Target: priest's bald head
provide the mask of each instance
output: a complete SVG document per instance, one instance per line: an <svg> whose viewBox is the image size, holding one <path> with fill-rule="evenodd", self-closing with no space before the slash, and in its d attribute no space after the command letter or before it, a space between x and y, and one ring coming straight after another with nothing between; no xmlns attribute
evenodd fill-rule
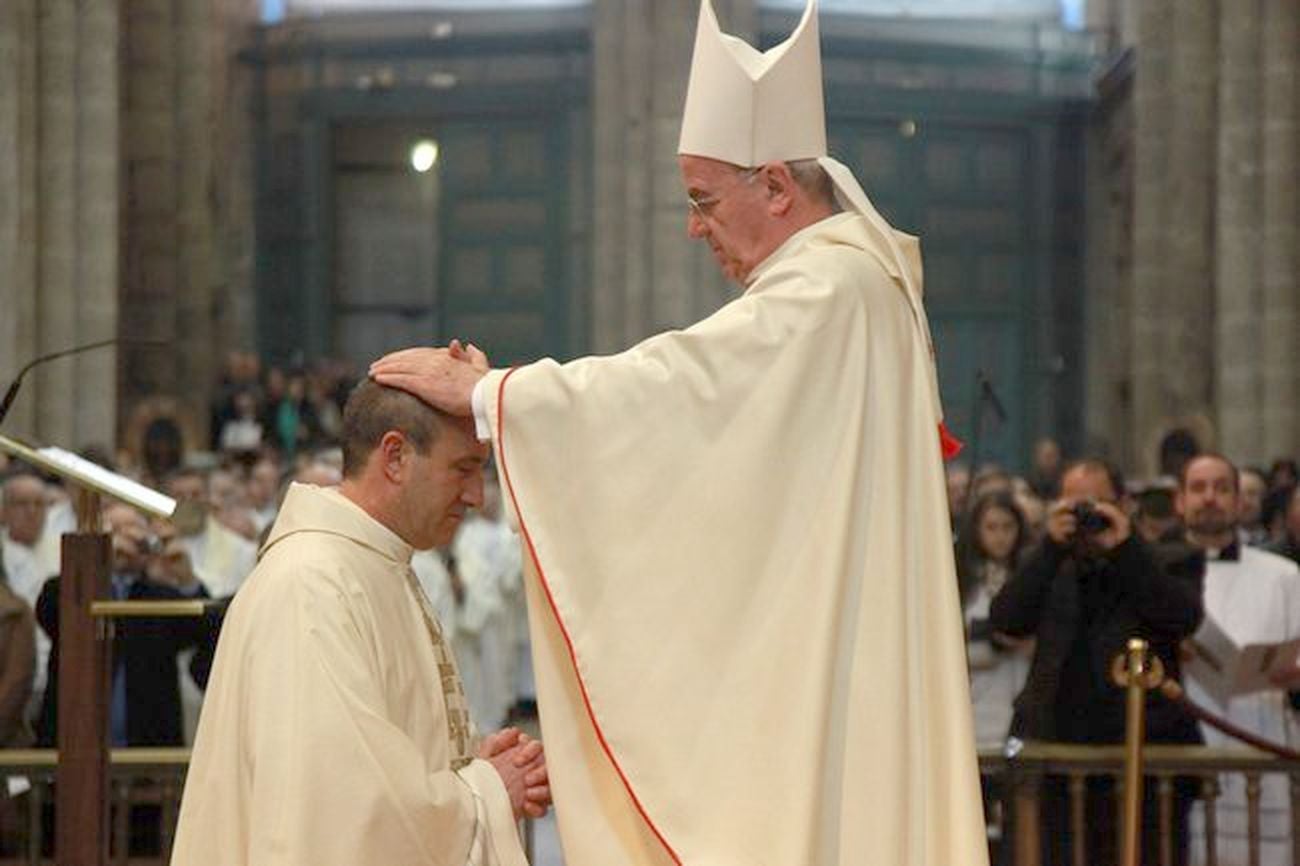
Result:
<svg viewBox="0 0 1300 866"><path fill-rule="evenodd" d="M339 491L418 550L448 544L468 508L480 507L483 499L482 467L488 455L488 447L476 440L472 421L447 415L404 392L366 379L354 389L344 408L342 430L345 477Z"/></svg>

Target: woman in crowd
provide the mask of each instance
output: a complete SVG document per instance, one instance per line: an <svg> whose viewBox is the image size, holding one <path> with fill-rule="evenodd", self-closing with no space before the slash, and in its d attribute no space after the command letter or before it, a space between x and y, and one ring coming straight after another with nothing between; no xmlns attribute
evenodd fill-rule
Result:
<svg viewBox="0 0 1300 866"><path fill-rule="evenodd" d="M1032 651L1031 641L1014 639L991 632L988 622L989 602L1012 575L1029 540L1025 519L1010 492L998 491L981 496L968 513L967 525L960 534L956 549L957 572L967 634L972 696L977 743L984 745L1000 744L1005 740L1012 716L1013 703L1024 684Z"/></svg>

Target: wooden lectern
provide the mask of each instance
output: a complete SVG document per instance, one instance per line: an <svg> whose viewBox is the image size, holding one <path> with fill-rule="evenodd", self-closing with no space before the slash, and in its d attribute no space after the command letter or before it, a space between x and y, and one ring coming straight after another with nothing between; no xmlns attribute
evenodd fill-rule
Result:
<svg viewBox="0 0 1300 866"><path fill-rule="evenodd" d="M71 483L74 491L79 531L63 536L59 606L58 763L56 774L55 854L60 866L104 866L108 861L109 818L108 804L109 714L111 682L111 615L131 615L129 602L107 603L112 562L110 537L101 530L100 507L102 496L122 500L153 516L173 518L178 504L169 497L58 448L36 448L0 434L0 451ZM202 603L179 602L176 615L202 614Z"/></svg>

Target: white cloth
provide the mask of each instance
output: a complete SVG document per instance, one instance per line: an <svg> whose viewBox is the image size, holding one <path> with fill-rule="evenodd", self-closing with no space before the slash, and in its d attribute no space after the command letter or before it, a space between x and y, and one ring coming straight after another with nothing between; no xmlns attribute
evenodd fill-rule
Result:
<svg viewBox="0 0 1300 866"><path fill-rule="evenodd" d="M988 640L968 642L968 657L976 743L982 747L1003 745L1008 735L1014 710L1014 701L1024 687L1030 665L1031 653L1021 648L1001 650L993 648ZM991 600L1001 587L1002 583L991 584L982 580L973 591L964 611L968 629L973 622L988 619Z"/></svg>
<svg viewBox="0 0 1300 866"><path fill-rule="evenodd" d="M255 544L209 516L205 521L202 531L192 536L180 536L179 540L190 556L192 568L214 598L233 596L255 566L257 559L257 548Z"/></svg>
<svg viewBox="0 0 1300 866"><path fill-rule="evenodd" d="M478 759L453 772L446 709L435 652L421 609L406 576L412 551L403 541L333 489L293 484L255 572L233 601L225 621L182 802L172 866L356 866L362 864L526 866L507 794L493 766Z"/></svg>
<svg viewBox="0 0 1300 866"><path fill-rule="evenodd" d="M568 866L683 863L699 866L774 864L944 866L987 862L963 640L939 447L932 359L919 304L920 271L909 274L863 216L843 213L796 233L754 271L745 295L686 331L663 333L620 355L489 372L482 393L510 510L524 540L535 672L559 827Z"/></svg>
<svg viewBox="0 0 1300 866"><path fill-rule="evenodd" d="M34 609L41 590L48 579L59 574L61 569L61 532L55 531L47 514L45 527L34 545L27 545L14 541L5 529L0 545L3 550L3 566L10 588L30 607ZM52 645L49 636L38 625L35 635L36 653L32 695L28 705L29 717L33 717L40 707L48 676L48 661Z"/></svg>
<svg viewBox="0 0 1300 866"><path fill-rule="evenodd" d="M1205 613L1239 644L1282 641L1300 636L1300 574L1294 561L1256 548L1242 546L1239 561L1208 561L1204 592ZM1283 691L1275 690L1240 696L1220 705L1194 678L1187 679L1190 698L1238 725L1272 741L1295 748L1300 747L1300 727ZM1238 773L1220 776L1221 794L1217 802L1217 853L1220 866L1244 866L1248 861L1248 847L1245 778ZM1273 774L1262 777L1261 816L1261 866L1288 866L1292 863L1288 782L1285 776ZM1192 813L1192 862L1205 862L1203 806L1198 802ZM1201 725L1207 746L1229 747L1242 745L1207 725Z"/></svg>
<svg viewBox="0 0 1300 866"><path fill-rule="evenodd" d="M515 701L519 637L517 633L525 603L522 588L522 565L517 538L507 525L474 514L463 522L451 547L466 597L461 610L459 635L475 666L475 676L466 675L466 693L476 717L483 725L499 726ZM457 658L461 658L462 646L457 644Z"/></svg>

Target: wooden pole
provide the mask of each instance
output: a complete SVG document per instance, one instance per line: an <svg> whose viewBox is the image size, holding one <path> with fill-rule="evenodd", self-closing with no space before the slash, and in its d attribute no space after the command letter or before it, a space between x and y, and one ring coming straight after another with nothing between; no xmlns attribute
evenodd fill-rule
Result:
<svg viewBox="0 0 1300 866"><path fill-rule="evenodd" d="M84 492L78 506L81 532L63 536L59 608L58 761L56 776L56 811L55 844L56 861L63 866L103 866L107 863L109 831L108 820L108 719L111 696L109 644L106 631L107 621L92 617L91 603L106 596L111 564L110 536L98 531L98 496Z"/></svg>

